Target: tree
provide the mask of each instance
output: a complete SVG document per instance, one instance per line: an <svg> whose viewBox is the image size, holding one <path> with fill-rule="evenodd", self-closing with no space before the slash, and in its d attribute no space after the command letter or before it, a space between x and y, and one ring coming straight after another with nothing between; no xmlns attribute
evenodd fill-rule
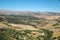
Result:
<svg viewBox="0 0 60 40"><path fill-rule="evenodd" d="M44 40L50 40L53 34L53 31L50 31L46 29L43 29L43 30L45 34Z"/></svg>

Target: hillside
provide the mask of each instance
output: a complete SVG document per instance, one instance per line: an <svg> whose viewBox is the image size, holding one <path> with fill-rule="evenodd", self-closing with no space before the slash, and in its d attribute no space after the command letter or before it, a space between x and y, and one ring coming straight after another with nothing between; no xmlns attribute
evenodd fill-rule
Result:
<svg viewBox="0 0 60 40"><path fill-rule="evenodd" d="M60 40L60 13L55 13L55 12L31 12L31 11L25 11L25 12L22 12L22 11L16 11L16 12L15 11L5 10L4 11L3 10L0 10L0 31L1 33L0 34L1 37L0 39L2 39L2 40L9 40L10 39L10 40L25 40L25 38L26 38L26 40L40 40L41 39L41 40L54 40L57 39ZM7 35L10 35L10 36L7 36ZM3 33L4 35L2 35ZM10 33L10 32L12 32ZM20 35L18 36L18 35ZM1 31L2 31L2 32ZM4 33L5 33L5 34ZM22 34L21 33L22 33ZM6 36L5 35L6 35ZM26 36L26 37L25 37ZM6 38L5 37L6 37ZM21 39L22 38L22 39Z"/></svg>

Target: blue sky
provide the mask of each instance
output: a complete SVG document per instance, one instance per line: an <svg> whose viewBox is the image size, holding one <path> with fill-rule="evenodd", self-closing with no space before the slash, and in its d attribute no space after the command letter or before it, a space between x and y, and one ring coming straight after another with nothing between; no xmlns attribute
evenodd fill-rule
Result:
<svg viewBox="0 0 60 40"><path fill-rule="evenodd" d="M46 12L44 11L53 12L60 12L60 1L58 0L0 0L0 10L3 9L7 10L20 11L43 11Z"/></svg>

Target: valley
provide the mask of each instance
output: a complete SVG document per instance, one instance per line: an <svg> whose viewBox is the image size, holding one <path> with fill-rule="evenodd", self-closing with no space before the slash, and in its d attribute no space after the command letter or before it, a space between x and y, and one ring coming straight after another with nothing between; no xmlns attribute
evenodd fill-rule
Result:
<svg viewBox="0 0 60 40"><path fill-rule="evenodd" d="M38 13L38 12L14 12L12 13L11 11L8 12L8 11L6 12L6 11L4 11L2 12L2 11L0 11L0 38L1 40L54 40L57 39L57 40L60 40L60 14L59 13L52 13L52 12L50 12L51 14L48 13L48 12L46 12L42 14L42 13ZM17 14L14 14L14 13L17 13ZM7 36L8 34L9 36ZM7 13L5 14L5 13ZM7 14L9 14L7 15ZM3 13L4 12L4 13ZM11 13L11 14L10 14ZM20 13L20 14L19 13ZM23 13L23 14L22 13ZM25 14L26 13L26 14ZM13 14L13 15L12 14ZM19 14L19 15L18 14Z"/></svg>

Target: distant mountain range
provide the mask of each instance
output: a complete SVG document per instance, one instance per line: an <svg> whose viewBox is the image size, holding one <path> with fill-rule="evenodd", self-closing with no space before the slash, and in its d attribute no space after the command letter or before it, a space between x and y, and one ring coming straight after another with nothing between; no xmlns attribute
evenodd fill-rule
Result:
<svg viewBox="0 0 60 40"><path fill-rule="evenodd" d="M0 15L4 14L5 15L49 15L47 16L54 15L60 15L60 13L54 12L38 12L26 11L16 11L4 10L0 10Z"/></svg>

